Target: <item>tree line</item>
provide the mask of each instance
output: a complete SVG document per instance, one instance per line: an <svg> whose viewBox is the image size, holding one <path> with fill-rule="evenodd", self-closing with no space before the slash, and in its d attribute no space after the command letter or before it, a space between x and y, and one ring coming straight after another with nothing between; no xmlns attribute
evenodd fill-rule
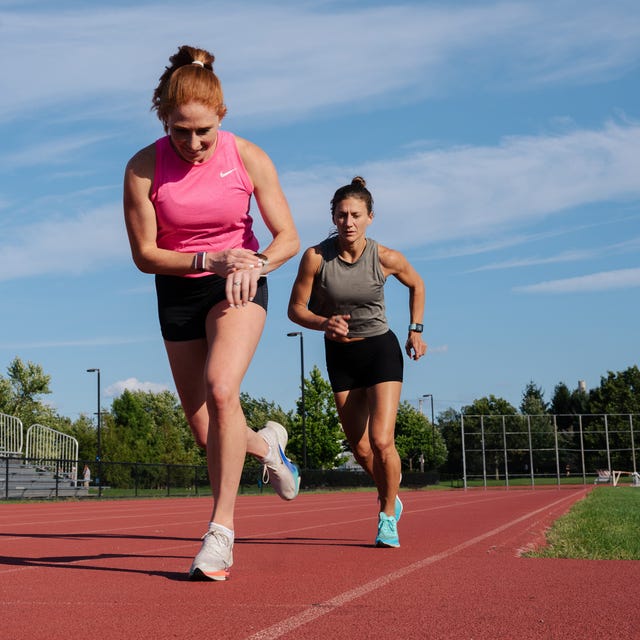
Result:
<svg viewBox="0 0 640 640"><path fill-rule="evenodd" d="M460 415L558 415L558 429L570 432L575 426L572 417L581 414L640 414L640 371L636 365L620 372L609 372L601 378L599 387L587 391L580 388L572 390L562 382L556 386L550 402L545 402L543 390L531 381L525 388L519 408L493 395L477 399L458 410L448 408L438 414L435 424L407 401L400 402L396 424L397 447L405 470L438 469L445 473L460 474L461 467ZM127 390L112 401L110 408L103 411L101 418L101 454L104 462L163 463L189 465L206 465L206 455L195 444L177 396L170 391L152 392ZM295 409L287 411L265 398L254 398L245 393L241 393L241 401L249 426L258 430L270 419L286 426L290 436L287 454L302 467L304 442L308 469L333 469L342 465L348 458L349 450L341 429L329 382L323 378L318 366L314 366L305 382L304 421L302 399L298 398ZM76 421L61 415L44 401L50 390L51 377L37 364L16 358L8 366L6 376L0 375L0 412L18 417L26 428L37 423L73 436L78 440L80 460L95 460L97 447L96 422L92 416L81 414ZM249 469L260 465L248 456L245 465ZM542 431L549 430L551 422L536 422Z"/></svg>

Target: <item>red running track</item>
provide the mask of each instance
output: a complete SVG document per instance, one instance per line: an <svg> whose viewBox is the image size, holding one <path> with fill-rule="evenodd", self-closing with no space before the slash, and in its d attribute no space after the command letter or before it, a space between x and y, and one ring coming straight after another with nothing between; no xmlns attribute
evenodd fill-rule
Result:
<svg viewBox="0 0 640 640"><path fill-rule="evenodd" d="M154 638L291 639L295 638L456 639L460 640L640 638L640 616L637 598L639 571L637 562L523 559L518 552L541 542L548 525L591 489L582 487L567 489L504 490L402 491L405 510L399 526L401 549L378 549L373 546L377 517L374 492L303 494L289 504L272 495L238 497L234 562L230 580L223 582L188 582L185 577L211 511L209 498L14 504L0 504L0 637L4 640Z"/></svg>

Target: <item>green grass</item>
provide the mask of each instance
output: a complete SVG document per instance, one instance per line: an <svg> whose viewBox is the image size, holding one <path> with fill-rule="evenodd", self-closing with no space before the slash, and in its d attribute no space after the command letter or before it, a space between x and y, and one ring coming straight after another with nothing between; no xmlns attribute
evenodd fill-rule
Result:
<svg viewBox="0 0 640 640"><path fill-rule="evenodd" d="M556 521L547 534L548 546L527 554L528 557L551 558L640 560L640 488L632 487L596 487L584 500L574 505L570 512Z"/></svg>

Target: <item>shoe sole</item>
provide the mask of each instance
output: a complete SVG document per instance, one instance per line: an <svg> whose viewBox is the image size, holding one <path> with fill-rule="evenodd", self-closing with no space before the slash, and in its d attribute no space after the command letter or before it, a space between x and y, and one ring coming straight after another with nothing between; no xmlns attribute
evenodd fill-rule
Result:
<svg viewBox="0 0 640 640"><path fill-rule="evenodd" d="M398 548L400 547L400 543L392 543L384 542L380 540L376 540L375 545L378 548Z"/></svg>
<svg viewBox="0 0 640 640"><path fill-rule="evenodd" d="M230 570L221 570L217 572L205 572L198 568L197 568L189 574L189 579L192 581L224 581L230 578Z"/></svg>

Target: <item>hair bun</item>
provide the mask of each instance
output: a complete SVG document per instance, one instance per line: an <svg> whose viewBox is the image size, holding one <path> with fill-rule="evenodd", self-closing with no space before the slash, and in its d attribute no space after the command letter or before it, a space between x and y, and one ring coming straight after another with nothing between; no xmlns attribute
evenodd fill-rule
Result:
<svg viewBox="0 0 640 640"><path fill-rule="evenodd" d="M356 186L363 188L367 187L366 186L366 182L364 178L360 176L356 176L351 180L351 185Z"/></svg>

